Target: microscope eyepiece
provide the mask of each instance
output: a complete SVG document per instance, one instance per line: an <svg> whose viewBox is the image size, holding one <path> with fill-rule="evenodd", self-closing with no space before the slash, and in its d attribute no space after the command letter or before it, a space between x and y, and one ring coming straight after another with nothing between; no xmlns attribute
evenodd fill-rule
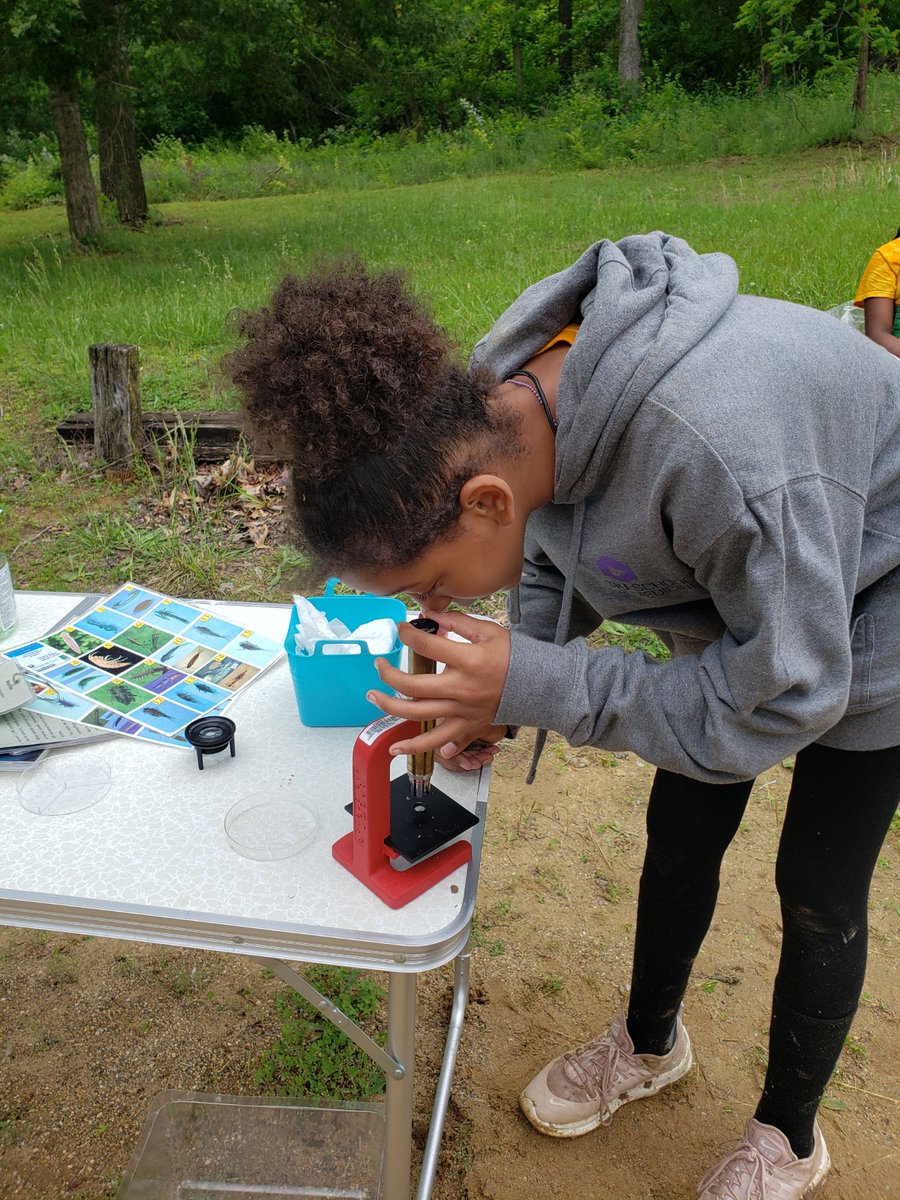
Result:
<svg viewBox="0 0 900 1200"><path fill-rule="evenodd" d="M420 616L409 623L415 628L431 634L437 634L439 630L439 626L438 622L431 618Z"/></svg>

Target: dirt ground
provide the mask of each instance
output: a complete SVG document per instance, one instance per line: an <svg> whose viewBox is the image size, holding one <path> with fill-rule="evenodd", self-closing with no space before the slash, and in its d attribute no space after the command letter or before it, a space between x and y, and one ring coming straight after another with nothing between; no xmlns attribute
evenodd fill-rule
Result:
<svg viewBox="0 0 900 1200"><path fill-rule="evenodd" d="M569 1143L536 1134L517 1111L517 1092L547 1059L595 1033L622 1004L628 980L644 814L653 769L632 757L550 745L535 786L523 787L528 742L507 745L495 768L476 921L472 998L462 1042L434 1200L524 1200L586 1196L594 1200L691 1200L698 1177L733 1142L753 1108L763 1078L770 993L780 935L772 865L791 772L780 766L761 778L727 860L715 924L697 962L685 1009L697 1061L690 1075L654 1099L625 1107L610 1126ZM273 998L281 985L238 957L5 928L0 936L0 1200L97 1200L114 1195L153 1097L165 1089L251 1094L258 1057L279 1033ZM821 1200L864 1200L900 1196L900 1071L897 877L900 872L900 833L889 835L872 887L869 969L863 1004L824 1103L821 1119L835 1165ZM450 968L423 977L419 997L420 1051L416 1122L418 1147L423 1144L450 993Z"/></svg>

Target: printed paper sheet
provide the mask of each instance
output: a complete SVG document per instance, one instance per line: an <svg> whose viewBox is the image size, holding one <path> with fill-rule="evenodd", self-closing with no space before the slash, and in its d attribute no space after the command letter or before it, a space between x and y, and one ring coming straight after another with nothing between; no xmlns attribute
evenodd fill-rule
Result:
<svg viewBox="0 0 900 1200"><path fill-rule="evenodd" d="M223 711L245 687L283 653L282 645L220 615L129 582L63 626L34 641L3 651L8 658L31 676L35 696L28 709L89 726L183 748L189 746L181 731L195 718Z"/></svg>

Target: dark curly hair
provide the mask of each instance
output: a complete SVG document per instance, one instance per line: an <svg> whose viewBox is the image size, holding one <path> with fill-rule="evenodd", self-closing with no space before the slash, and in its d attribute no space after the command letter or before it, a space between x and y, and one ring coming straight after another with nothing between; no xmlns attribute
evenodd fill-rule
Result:
<svg viewBox="0 0 900 1200"><path fill-rule="evenodd" d="M289 274L279 282L268 304L258 311L237 313L237 329L246 342L222 360L225 372L239 388L253 423L286 435L293 454L294 500L301 533L322 568L338 573L349 567L395 568L413 561L439 537L453 537L460 516L459 491L466 479L486 468L497 453L515 454L519 449L516 419L486 403L498 380L480 368L468 370L454 357L448 338L407 289L400 272L370 275L361 263L354 261L319 270L302 279Z"/></svg>

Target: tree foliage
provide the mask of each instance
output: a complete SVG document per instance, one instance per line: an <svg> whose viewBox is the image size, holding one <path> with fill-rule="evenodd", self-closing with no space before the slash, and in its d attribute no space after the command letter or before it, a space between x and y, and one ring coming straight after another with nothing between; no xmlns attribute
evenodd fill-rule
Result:
<svg viewBox="0 0 900 1200"><path fill-rule="evenodd" d="M190 142L238 138L250 126L298 141L373 135L408 129L412 137L469 123L479 114L534 113L560 103L570 91L609 97L611 106L627 102L620 86L619 42L623 15L639 11L632 0L196 0L189 5L153 0L0 0L0 104L5 130L28 136L50 129L49 85L64 85L80 98L92 145L96 145L96 119L117 18L125 56L138 146L146 147L162 136ZM864 38L874 67L896 66L900 0L645 0L637 29L641 76L651 81L676 80L688 91L773 87L815 79L820 72L855 71Z"/></svg>
<svg viewBox="0 0 900 1200"><path fill-rule="evenodd" d="M897 4L875 0L829 0L813 3L808 0L744 0L739 10L735 28L751 31L759 41L761 62L767 66L775 79L811 77L822 70L836 67L857 55L862 37L867 37L871 53L884 59L897 53L897 30L892 26L900 17Z"/></svg>

